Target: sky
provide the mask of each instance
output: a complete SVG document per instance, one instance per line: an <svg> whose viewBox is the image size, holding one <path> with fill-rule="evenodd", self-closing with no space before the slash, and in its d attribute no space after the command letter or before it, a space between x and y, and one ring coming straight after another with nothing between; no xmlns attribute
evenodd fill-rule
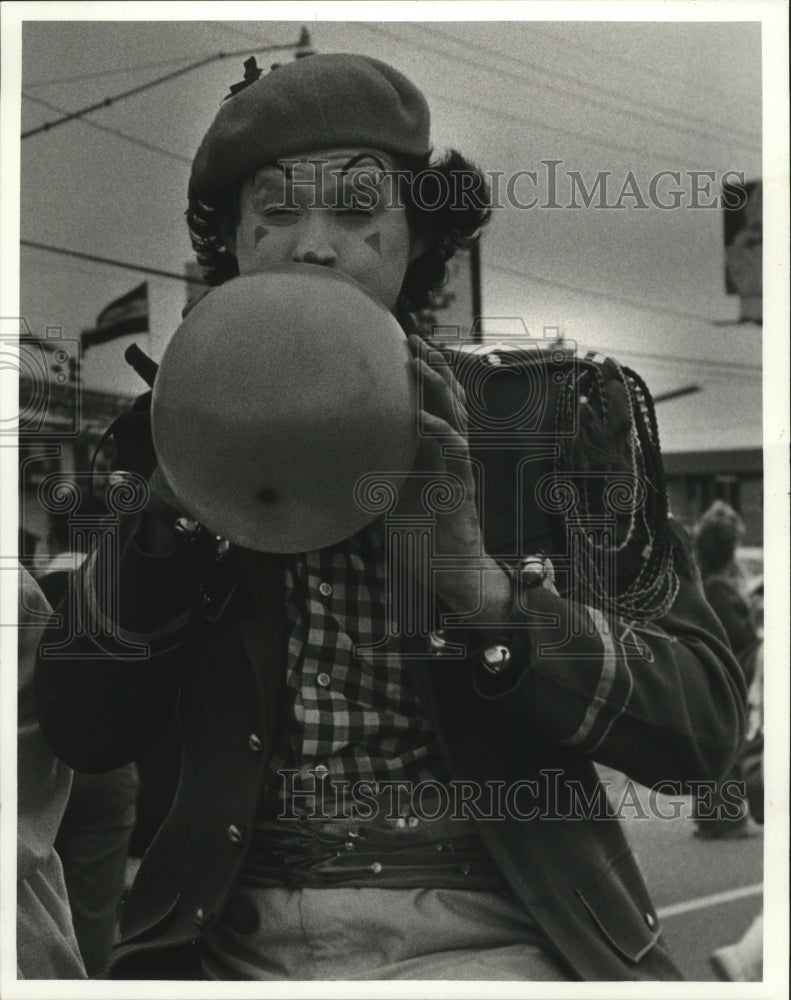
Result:
<svg viewBox="0 0 791 1000"><path fill-rule="evenodd" d="M424 92L431 108L435 149L457 148L485 170L507 179L530 170L512 189L523 205L538 194L538 206L497 208L481 244L484 328L495 334L523 321L534 338L557 328L566 341L606 352L639 371L655 395L693 384L700 391L659 405L660 434L666 451L758 447L762 439L762 328L738 322L738 301L725 293L722 211L716 207L720 181L736 174L750 180L763 177L761 24L754 22L362 20L373 8L359 4L360 20L169 20L191 5L148 5L168 20L150 21L27 21L22 25L22 132L222 51L257 51L260 65L292 59L292 49L266 54L263 47L295 44L305 24L316 52L356 52L383 59L409 76ZM230 84L241 78L245 54L221 59L21 142L21 239L179 273L192 255L183 218L190 161ZM21 253L21 311L35 332L58 326L69 339L93 324L102 307L143 280L137 273L23 246ZM152 334L135 339L157 359L179 322L185 287L174 279L149 277ZM121 360L126 339L88 353L83 367L87 384L132 393L143 387ZM626 183L640 194L621 198L621 208L568 207L574 174L590 189L598 176L606 175L608 205L614 205ZM682 205L665 210L673 184L661 170L678 173ZM550 172L556 176L559 208L546 207Z"/></svg>

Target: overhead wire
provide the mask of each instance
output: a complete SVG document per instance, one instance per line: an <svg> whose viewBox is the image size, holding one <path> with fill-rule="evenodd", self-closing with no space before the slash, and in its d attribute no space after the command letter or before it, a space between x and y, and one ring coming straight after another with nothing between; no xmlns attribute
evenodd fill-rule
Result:
<svg viewBox="0 0 791 1000"><path fill-rule="evenodd" d="M416 46L449 60L460 60L473 67L534 86L548 87L548 85L535 82L522 74L513 73L472 58L468 55L463 57L456 56L435 46L381 27L362 22L364 27L374 32L409 45ZM579 100L611 112L630 115L656 124L675 133L687 133L699 139L703 136L722 141L722 136L658 119L654 116L644 115L624 109L614 109L611 103L599 100L583 93L569 93L568 89L559 91ZM748 142L742 142L741 145L753 151L761 152L761 146ZM556 85L551 86L553 93L557 93L558 89Z"/></svg>
<svg viewBox="0 0 791 1000"><path fill-rule="evenodd" d="M160 154L181 163L191 164L190 158L183 156L165 148L124 132L111 126L106 125L89 118L80 118L79 122L94 129L113 135L141 148ZM65 109L43 99L27 94L23 89L22 98L57 112L67 112Z"/></svg>
<svg viewBox="0 0 791 1000"><path fill-rule="evenodd" d="M723 377L738 372L748 378L760 377L761 366L730 362L721 362L714 359L664 355L632 348L622 344L617 348L587 341L580 341L578 346L584 346L602 353L625 357L642 357L673 368L683 365L685 370L692 368L703 370L711 377ZM205 282L201 278L189 275L93 254L22 238L21 245L32 249L123 269L179 281L179 282L204 286Z"/></svg>
<svg viewBox="0 0 791 1000"><path fill-rule="evenodd" d="M136 72L141 70L159 68L170 66L178 66L191 61L195 58L195 54L175 59L166 59L133 64L120 67L116 66L94 71L56 78L24 82L25 88L34 88L66 84L113 75ZM212 53L201 53L201 56L206 56Z"/></svg>
<svg viewBox="0 0 791 1000"><path fill-rule="evenodd" d="M194 71L212 62L235 56L258 54L258 53L300 48L301 42L277 44L230 52L221 51L209 56L202 58L162 76L145 82L116 95L102 99L78 110L69 113L60 118L28 130L22 133L22 139L32 137L90 113L110 106L120 101L161 85L187 73Z"/></svg>
<svg viewBox="0 0 791 1000"><path fill-rule="evenodd" d="M655 157L677 156L679 154L669 154L667 150L660 150L648 147L617 142L603 136L547 122L543 119L494 108L479 103L445 94L436 90L432 90L433 99L463 108L467 111L472 110L484 115L490 120L494 118L530 126L536 126L541 130L582 140L589 144L597 145L608 151L616 150L640 156L646 161L654 162ZM687 161L686 168L705 169L702 164L697 164L692 161Z"/></svg>
<svg viewBox="0 0 791 1000"><path fill-rule="evenodd" d="M610 49L606 51L593 45L571 39L567 36L554 31L544 22L541 27L545 33L559 41L591 54L598 58L640 70L645 70L645 65L636 60L630 59ZM688 89L707 90L722 99L723 103L732 103L738 95L730 91L724 91L714 85L702 80L677 75L655 66L650 67L652 75L658 78L681 84Z"/></svg>
<svg viewBox="0 0 791 1000"><path fill-rule="evenodd" d="M227 32L232 33L244 38L254 41L261 41L258 37L250 33L226 23L224 23L217 25L212 25L213 29L215 27ZM203 26L208 28L210 26L205 22L201 22Z"/></svg>
<svg viewBox="0 0 791 1000"><path fill-rule="evenodd" d="M618 142L599 134L590 133L549 122L544 119L495 108L472 101L468 97L462 98L444 93L432 87L431 92L432 99L462 108L466 111L476 111L490 119L498 119L536 127L542 130L583 140L585 143L599 146L609 152L616 150L640 156L646 161L654 162L654 157L678 157L679 153L672 153L667 150ZM710 166L687 160L686 167L706 171ZM374 30L369 24L365 22L364 27Z"/></svg>
<svg viewBox="0 0 791 1000"><path fill-rule="evenodd" d="M720 138L723 129L760 143L760 132L750 132L722 122L663 105L640 101L619 91L525 59L514 57L476 40L475 49L492 54L499 60L534 69L540 76L563 80L583 89L584 93L571 95L585 101L591 102L587 92L594 91L616 99L618 103L628 102L636 106L656 110L665 115L674 118L682 117L711 126L720 130L716 135L696 129L690 130L678 125L676 121L658 123L678 131L686 131L697 136ZM463 41L422 23L413 23L412 27L418 31L437 37L461 47L467 47ZM536 81L523 74L508 74L515 78L546 89L556 90L555 85ZM620 113L626 113L651 121L658 121L652 116L648 116L618 108ZM489 72L503 73L500 67L489 67ZM484 66L476 61L475 65ZM754 148L760 150L760 144ZM600 107L602 102L596 102Z"/></svg>
<svg viewBox="0 0 791 1000"><path fill-rule="evenodd" d="M97 255L27 239L21 239L20 244L24 247L97 263L150 275L171 279L190 284L205 285L203 279L186 273L182 274L148 266Z"/></svg>
<svg viewBox="0 0 791 1000"><path fill-rule="evenodd" d="M571 284L492 261L486 261L485 267L520 277L536 283L558 288L576 294L605 301L614 302L644 311L685 319L703 322L709 324L715 322L715 318L706 315L643 302L623 296L615 295L597 290Z"/></svg>
<svg viewBox="0 0 791 1000"><path fill-rule="evenodd" d="M736 373L750 379L760 379L763 373L762 366L735 362L722 362L709 358L696 358L689 356L673 356L632 348L627 343L615 346L581 340L578 344L587 349L592 349L599 353L614 356L620 359L627 357L635 357L647 360L662 367L673 369L683 368L684 371L695 370L705 371L708 378L732 378Z"/></svg>

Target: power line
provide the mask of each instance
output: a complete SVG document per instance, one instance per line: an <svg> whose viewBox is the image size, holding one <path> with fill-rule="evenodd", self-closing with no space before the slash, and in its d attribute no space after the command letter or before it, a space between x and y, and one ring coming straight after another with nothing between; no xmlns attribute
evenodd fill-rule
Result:
<svg viewBox="0 0 791 1000"><path fill-rule="evenodd" d="M589 144L600 146L609 152L615 150L641 156L647 161L654 157L678 156L674 153L668 154L668 150L662 150L616 142L609 138L550 123L540 118L532 117L494 108L474 102L466 98L462 99L448 95L436 90L431 90L432 99L446 102L451 105L461 107L466 111L478 111L489 119L496 118L506 121L516 122L522 125L535 126L545 131L580 139ZM707 170L709 166L687 161L687 168ZM362 26L377 31L366 22L361 22Z"/></svg>
<svg viewBox="0 0 791 1000"><path fill-rule="evenodd" d="M21 239L21 245L34 249L123 269L198 285L205 286L205 282L201 278L123 261L30 240ZM732 369L749 377L752 371L761 372L761 366L716 361L712 359L664 355L631 349L625 345L615 348L597 343L592 345L585 344L598 352L607 354L648 358L666 364L692 366L706 368L719 367L723 369ZM553 284L560 284L525 273L491 264L489 266L537 281ZM712 375L727 374L726 371L714 371ZM574 289L587 295L591 292L580 289ZM639 306L653 311L658 311L651 307ZM597 297L606 297L597 292ZM568 289L574 286L561 286Z"/></svg>
<svg viewBox="0 0 791 1000"><path fill-rule="evenodd" d="M676 117L680 116L718 128L720 132L714 134L696 129L687 129L673 121L669 122L624 109L624 113L693 135L720 139L723 129L746 138L760 140L760 133L743 130L729 124L650 102L638 101L617 91L567 73L503 53L476 40L475 48L494 55L497 59L532 68L541 75L564 80L587 91L595 91L615 98L618 103L628 102L638 107L657 110L666 116ZM417 30L443 39L459 46L466 47L464 42L438 30L421 23L412 25ZM533 81L523 74L512 73L507 75L535 86L556 90L555 86ZM584 93L570 95L608 109L608 103L594 101ZM482 63L467 59L469 63L502 75L505 71L498 67L488 67ZM748 144L749 148L759 150L761 145ZM450 54L435 50L451 59Z"/></svg>
<svg viewBox="0 0 791 1000"><path fill-rule="evenodd" d="M57 78L28 82L24 83L26 88L44 87L83 81L113 75L134 72L145 69L160 68L164 66L176 66L190 61L194 56L184 56L177 59L165 59L119 67L118 66Z"/></svg>
<svg viewBox="0 0 791 1000"><path fill-rule="evenodd" d="M248 32L246 32L229 24L225 23L215 27L221 27L224 31L255 41L260 41L258 37ZM207 26L204 21L204 26Z"/></svg>
<svg viewBox="0 0 791 1000"><path fill-rule="evenodd" d="M298 43L278 44L230 52L220 52L203 58L155 79L146 82L112 97L105 98L81 109L67 114L60 118L22 133L22 139L28 138L95 111L113 105L119 101L153 88L210 63L230 57L304 47L305 32L303 28L303 34Z"/></svg>
<svg viewBox="0 0 791 1000"><path fill-rule="evenodd" d="M601 59L605 59L610 62L616 62L628 67L644 70L645 65L635 60L630 59L614 52L610 48L606 51L579 41L571 40L567 37L547 29L546 22L543 26L544 32L566 44L587 52ZM670 73L656 67L651 67L651 71L654 76L666 79L674 83L680 83L688 89L698 88L707 90L719 97L725 103L731 103L739 95L735 92L726 92L715 86L705 81L696 80Z"/></svg>
<svg viewBox="0 0 791 1000"><path fill-rule="evenodd" d="M363 26L373 32L410 45L416 46L450 60L461 60L471 66L502 76L508 77L522 83L536 85L533 81L523 75L510 72L467 57L458 57L429 44L421 42L389 30L363 22ZM566 89L559 92L609 111L620 112L657 123L670 131L688 133L699 139L702 135L721 140L721 136L704 133L697 129L692 129L664 121L624 109L618 109L606 102L597 100L584 94L571 93ZM742 143L745 148L760 151L760 147L750 143ZM552 92L558 92L558 87L552 86ZM548 87L539 82L538 86ZM616 144L608 143L611 148ZM467 106L466 100L463 104ZM562 129L558 131L569 131ZM635 151L633 146L631 151Z"/></svg>
<svg viewBox="0 0 791 1000"><path fill-rule="evenodd" d="M144 149L161 154L173 160L187 164L192 162L189 158L180 155L165 148L128 134L120 130L84 117L80 123L100 131L111 134ZM25 99L57 112L64 112L64 109L40 98L27 94L23 91L21 96Z"/></svg>
<svg viewBox="0 0 791 1000"><path fill-rule="evenodd" d="M516 122L523 125L536 126L542 130L583 140L610 151L616 150L639 155L647 161L655 157L675 156L679 154L668 154L668 150L660 150L616 142L603 136L549 123L541 119L493 108L464 99L450 96L433 90L432 98L463 108L467 111L477 111L489 118L499 118L506 121ZM687 161L687 168L706 170L702 165Z"/></svg>
<svg viewBox="0 0 791 1000"><path fill-rule="evenodd" d="M201 278L179 273L118 260L30 240L21 238L20 242L22 246L57 254L151 275L202 286L206 284Z"/></svg>
<svg viewBox="0 0 791 1000"><path fill-rule="evenodd" d="M703 322L710 324L714 322L714 318L700 314L644 303L622 296L613 295L596 290L573 285L493 262L486 261L485 266L495 270L521 277L537 283L559 288L574 293L601 300L615 302L633 307L643 311L650 312Z"/></svg>
<svg viewBox="0 0 791 1000"><path fill-rule="evenodd" d="M704 371L708 378L725 378L738 374L746 378L761 379L763 368L759 365L742 364L737 362L721 362L708 358L696 358L685 356L673 357L652 352L637 350L625 345L617 347L582 342L587 349L618 358L627 357L636 357L649 360L658 365L675 369L682 365L685 371L691 368Z"/></svg>

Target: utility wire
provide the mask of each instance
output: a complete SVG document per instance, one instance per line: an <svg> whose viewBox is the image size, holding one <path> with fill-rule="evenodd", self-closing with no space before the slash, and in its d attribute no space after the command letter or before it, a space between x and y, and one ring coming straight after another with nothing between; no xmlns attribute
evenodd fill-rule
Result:
<svg viewBox="0 0 791 1000"><path fill-rule="evenodd" d="M134 72L146 69L160 68L164 66L178 66L191 60L194 56L185 56L175 59L165 59L119 67L118 66L57 78L53 78L24 83L24 86L29 89L83 81L107 76Z"/></svg>
<svg viewBox="0 0 791 1000"><path fill-rule="evenodd" d="M460 59L471 66L533 86L537 85L547 88L547 84L536 83L528 77L502 69L493 67L486 63L468 57L458 57L434 46L397 33L381 27L362 22L363 26L372 32L439 55L450 61L456 61ZM653 116L646 116L631 112L627 109L614 109L611 103L601 101L589 96L561 89L560 92L611 112L622 113L658 123L664 128L677 132L686 132L699 139L702 135L722 141L722 136L710 133L704 133L697 129L692 129L660 120ZM741 145L752 150L761 151L761 146L744 141ZM553 84L550 89L556 94L559 90Z"/></svg>
<svg viewBox="0 0 791 1000"><path fill-rule="evenodd" d="M613 52L611 48L605 51L600 48L576 40L572 40L558 32L551 31L544 22L541 29L546 33L557 40L610 62L615 62L628 67L640 70L646 70L646 65L638 61ZM721 99L724 105L730 104L739 96L737 92L726 92L706 81L680 76L652 66L650 70L653 75L683 86L688 90L704 89L709 91Z"/></svg>
<svg viewBox="0 0 791 1000"><path fill-rule="evenodd" d="M634 349L625 344L616 347L598 344L589 344L581 340L580 344L587 349L620 359L624 357L636 357L648 360L656 364L674 369L682 365L685 371L691 368L703 370L708 378L732 378L736 373L746 378L762 378L762 369L761 365L744 364L736 362L721 362L708 358L697 358L686 356L672 356Z"/></svg>
<svg viewBox="0 0 791 1000"><path fill-rule="evenodd" d="M96 255L30 240L22 239L21 244L29 248L146 274L167 278L201 286L206 286L201 278ZM723 367L748 374L753 370L760 372L762 366L714 361L710 359L664 355L643 351L633 350L622 344L618 349L596 343L591 348L601 353L628 356L643 357L667 364L676 365L681 364L707 368ZM542 280L523 272L511 272L535 280ZM714 376L728 374L728 371L714 371L710 374ZM580 342L586 347L591 346L584 342ZM501 269L496 265L487 265ZM568 288L573 286L562 286Z"/></svg>
<svg viewBox="0 0 791 1000"><path fill-rule="evenodd" d="M131 263L61 247L21 238L20 245L55 254L66 256L142 273L176 280L192 284L204 286L205 282L201 278L138 264Z"/></svg>
<svg viewBox="0 0 791 1000"><path fill-rule="evenodd" d="M241 37L254 41L260 40L256 36L250 33L226 23L215 26L217 27L221 27L223 31L235 34ZM204 21L204 26L208 27L205 22Z"/></svg>
<svg viewBox="0 0 791 1000"><path fill-rule="evenodd" d="M576 286L514 268L494 262L487 261L484 266L498 271L521 277L536 283L559 288L577 294L596 299L624 304L642 311L650 312L703 322L710 324L714 323L714 318L700 314L645 303L622 296L616 296L593 289Z"/></svg>
<svg viewBox="0 0 791 1000"><path fill-rule="evenodd" d="M229 52L219 52L196 61L162 76L130 89L112 97L109 97L78 110L67 114L60 118L22 133L22 139L28 138L95 111L109 106L122 100L167 82L210 63L230 57L299 48L303 46L304 32L303 37L298 43L287 43Z"/></svg>
<svg viewBox="0 0 791 1000"><path fill-rule="evenodd" d="M678 125L675 121L661 120L652 115L645 115L627 108L617 110L629 115L659 124L664 127L694 135L722 139L721 130L726 130L750 140L760 140L760 133L747 131L728 124L661 105L636 100L617 91L567 73L503 53L476 40L475 49L492 54L500 61L506 60L519 66L528 67L538 72L540 76L564 80L586 91L595 91L616 99L618 103L629 102L637 107L656 110L667 117L684 117L719 129L716 134ZM547 89L557 90L554 84L548 84L535 80L524 74L508 73L499 67L490 66L466 57L465 61L494 73L508 75L517 80ZM464 42L425 24L413 24L416 30L439 38L462 47L467 47ZM579 94L573 92L570 96L610 109L610 104L592 99L585 93ZM457 58L444 51L434 49L447 58ZM760 150L760 144L756 145L748 141L747 147ZM568 94L567 90L560 92Z"/></svg>
<svg viewBox="0 0 791 1000"><path fill-rule="evenodd" d="M445 94L438 91L432 91L432 98L462 108L466 111L477 111L489 119L496 118L506 121L516 122L523 125L534 126L542 130L583 140L587 143L600 146L609 152L615 150L639 155L647 162L654 162L654 157L675 157L679 154L657 149L616 142L603 136L549 123L542 119L523 115L494 108L474 102ZM703 165L687 161L686 168L705 170Z"/></svg>
<svg viewBox="0 0 791 1000"><path fill-rule="evenodd" d="M176 161L188 164L192 162L189 158L181 155L115 128L103 124L88 118L81 119L81 124L88 126L100 131L111 134L142 148L158 153ZM66 110L40 98L35 97L22 91L22 98L57 112L63 112Z"/></svg>

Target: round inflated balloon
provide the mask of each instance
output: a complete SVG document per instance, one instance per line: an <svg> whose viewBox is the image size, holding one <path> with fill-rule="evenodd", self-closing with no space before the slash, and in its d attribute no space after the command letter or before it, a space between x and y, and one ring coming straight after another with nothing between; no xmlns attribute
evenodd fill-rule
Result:
<svg viewBox="0 0 791 1000"><path fill-rule="evenodd" d="M415 390L406 335L391 313L355 283L319 266L298 264L234 279L207 294L186 317L165 351L153 389L152 418L155 447L164 476L185 511L215 533L245 548L281 553L313 551L354 535L377 515L356 500L355 488L366 475L386 471L393 482L403 481L411 469L417 446Z"/></svg>

